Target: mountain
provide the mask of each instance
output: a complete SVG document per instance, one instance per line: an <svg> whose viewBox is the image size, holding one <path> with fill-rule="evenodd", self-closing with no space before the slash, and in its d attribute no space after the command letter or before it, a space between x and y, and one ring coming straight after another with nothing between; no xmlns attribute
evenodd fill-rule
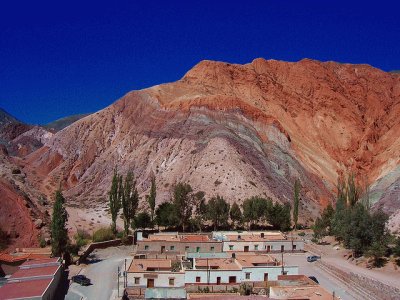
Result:
<svg viewBox="0 0 400 300"><path fill-rule="evenodd" d="M334 188L338 174L353 172L364 182L369 184L378 204L384 198L386 185L374 186L400 166L400 76L365 65L357 65L315 61L307 59L292 63L273 60L256 59L248 64L242 65L202 60L179 81L129 93L105 109L79 120L55 134L39 149L25 157L23 167L30 181L42 192L49 196L61 182L69 205L95 211L107 208L107 195L114 167L123 174L130 170L134 171L142 198L149 191L151 174L155 174L158 189L157 204L170 199L173 185L179 181L187 181L197 190L205 190L207 198L220 193L230 202L239 201L254 195L264 195L280 202L292 202L294 180L299 177L302 186L300 214L302 223L310 223L334 197ZM398 204L399 198L388 198ZM394 182L400 175L396 172Z"/></svg>
<svg viewBox="0 0 400 300"><path fill-rule="evenodd" d="M70 125L75 122L89 115L90 114L75 114L77 115L73 115L58 119L43 126L44 127L50 130L57 131L59 131Z"/></svg>

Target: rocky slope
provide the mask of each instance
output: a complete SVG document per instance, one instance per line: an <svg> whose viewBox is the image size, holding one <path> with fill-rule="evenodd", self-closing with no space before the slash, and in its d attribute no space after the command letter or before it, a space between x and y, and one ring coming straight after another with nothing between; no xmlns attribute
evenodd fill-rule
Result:
<svg viewBox="0 0 400 300"><path fill-rule="evenodd" d="M313 61L308 59L293 63L272 60L256 59L251 64L239 65L208 61L200 62L179 81L129 93L109 107L82 119L57 133L47 141L43 147L32 153L22 163L32 182L43 192L50 195L61 182L66 193L69 205L90 208L105 207L113 168L117 167L122 174L133 169L142 195L148 192L151 174L155 174L158 186L157 203L171 198L171 188L177 181L187 181L197 190L204 190L208 197L221 193L228 201L240 201L252 195L266 195L277 201L291 202L295 178L300 178L302 185L302 205L300 212L303 222L311 221L326 204L333 199L334 185L340 172L353 171L366 182L373 184L397 168L400 161L400 78L398 74L384 72L367 65L355 65ZM398 203L399 199L395 197L386 201ZM382 195L375 200L380 201Z"/></svg>

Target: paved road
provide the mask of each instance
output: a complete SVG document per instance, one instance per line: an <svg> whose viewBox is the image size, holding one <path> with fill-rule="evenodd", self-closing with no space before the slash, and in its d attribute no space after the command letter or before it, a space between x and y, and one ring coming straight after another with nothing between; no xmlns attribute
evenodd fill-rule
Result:
<svg viewBox="0 0 400 300"><path fill-rule="evenodd" d="M80 273L85 275L91 279L92 285L88 286L81 286L75 283L72 283L65 298L67 300L75 300L86 299L90 300L94 299L99 300L108 300L115 294L117 294L117 274L118 266L123 270L125 258L130 259L129 253L131 253L132 248L126 247L113 247L106 249L94 251L90 257L91 262L85 267L84 267ZM128 261L127 267L129 267L129 260ZM120 293L122 293L122 289L120 289Z"/></svg>
<svg viewBox="0 0 400 300"><path fill-rule="evenodd" d="M307 262L306 258L311 254L308 253L292 254L284 254L284 261L285 265L294 265L299 266L299 274L303 274L307 276L315 276L318 280L321 286L323 286L327 291L331 292L335 292L335 295L340 297L345 300L351 300L356 299L350 295L348 291L348 288L336 279L316 266L315 263L311 263ZM276 258L280 260L282 255L276 255Z"/></svg>

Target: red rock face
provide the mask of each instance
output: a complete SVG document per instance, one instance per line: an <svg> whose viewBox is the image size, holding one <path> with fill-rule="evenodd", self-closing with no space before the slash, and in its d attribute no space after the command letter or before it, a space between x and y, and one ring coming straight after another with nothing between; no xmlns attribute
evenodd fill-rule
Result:
<svg viewBox="0 0 400 300"><path fill-rule="evenodd" d="M11 250L17 247L29 247L38 245L38 230L35 228L29 207L27 207L27 203L23 197L7 182L2 179L0 181L0 226L3 231L9 235L10 241L7 249Z"/></svg>
<svg viewBox="0 0 400 300"><path fill-rule="evenodd" d="M71 204L76 203L94 207L106 202L113 168L117 167L121 173L134 170L141 194L147 193L150 183L150 174L155 173L158 187L157 203L170 199L172 186L179 181L187 181L197 190L204 190L208 198L219 193L232 203L254 195L264 195L281 202L292 202L293 186L296 177L302 182L302 205L300 213L304 222L312 220L325 205L332 200L338 173L350 170L371 184L383 177L399 165L400 151L400 76L382 71L366 65L354 65L306 60L294 63L257 59L250 64L236 65L218 62L204 61L198 64L179 81L129 93L112 105L75 123L54 135L43 147L27 157L25 167L31 178L41 190L49 194L61 183Z"/></svg>

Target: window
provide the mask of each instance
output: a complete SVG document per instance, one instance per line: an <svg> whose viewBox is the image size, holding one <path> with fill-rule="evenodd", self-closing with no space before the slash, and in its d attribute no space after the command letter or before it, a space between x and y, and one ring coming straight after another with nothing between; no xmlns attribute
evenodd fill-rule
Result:
<svg viewBox="0 0 400 300"><path fill-rule="evenodd" d="M233 250L233 245L229 245L229 250Z"/></svg>
<svg viewBox="0 0 400 300"><path fill-rule="evenodd" d="M135 285L136 284L140 284L140 277L135 277L134 280Z"/></svg>
<svg viewBox="0 0 400 300"><path fill-rule="evenodd" d="M189 246L185 246L185 249L186 251L189 250Z"/></svg>
<svg viewBox="0 0 400 300"><path fill-rule="evenodd" d="M296 245L294 243L293 247L293 250L296 250Z"/></svg>
<svg viewBox="0 0 400 300"><path fill-rule="evenodd" d="M174 279L176 278L169 278L169 284L170 286L174 286Z"/></svg>
<svg viewBox="0 0 400 300"><path fill-rule="evenodd" d="M229 276L229 282L230 284L235 283L236 283L236 276Z"/></svg>
<svg viewBox="0 0 400 300"><path fill-rule="evenodd" d="M147 245L145 245L144 249L147 250L149 250L149 246Z"/></svg>
<svg viewBox="0 0 400 300"><path fill-rule="evenodd" d="M200 252L200 247L196 247L196 252Z"/></svg>
<svg viewBox="0 0 400 300"><path fill-rule="evenodd" d="M250 279L250 275L251 273L250 272L246 272L245 275L245 279Z"/></svg>
<svg viewBox="0 0 400 300"><path fill-rule="evenodd" d="M201 282L201 278L202 277L198 276L196 278L196 283L200 283Z"/></svg>
<svg viewBox="0 0 400 300"><path fill-rule="evenodd" d="M175 250L175 246L170 246L170 250Z"/></svg>
<svg viewBox="0 0 400 300"><path fill-rule="evenodd" d="M259 245L257 244L258 245L254 245L254 249L257 250L258 250Z"/></svg>
<svg viewBox="0 0 400 300"><path fill-rule="evenodd" d="M214 245L213 247L212 245L210 248L210 251L214 251L215 249Z"/></svg>

